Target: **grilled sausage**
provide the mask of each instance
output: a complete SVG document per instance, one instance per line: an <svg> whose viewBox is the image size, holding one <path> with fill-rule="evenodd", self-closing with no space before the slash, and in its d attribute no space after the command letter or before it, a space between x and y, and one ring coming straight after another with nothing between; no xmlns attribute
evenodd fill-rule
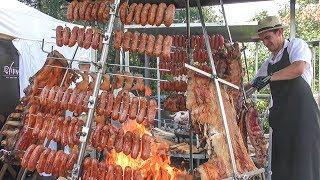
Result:
<svg viewBox="0 0 320 180"><path fill-rule="evenodd" d="M164 19L165 9L166 11L167 5L164 3L160 3L157 9L156 16L157 18L155 20L155 24L156 26L160 26L162 23Z"/></svg>

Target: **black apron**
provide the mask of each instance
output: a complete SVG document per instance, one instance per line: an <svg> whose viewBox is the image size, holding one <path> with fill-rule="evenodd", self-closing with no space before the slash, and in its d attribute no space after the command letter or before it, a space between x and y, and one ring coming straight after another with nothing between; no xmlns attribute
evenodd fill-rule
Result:
<svg viewBox="0 0 320 180"><path fill-rule="evenodd" d="M270 125L273 129L272 162L272 180L320 180L320 126L320 115L319 110L311 91L310 86L301 76L291 80L287 80L270 82L270 87L273 100L273 107L270 108L269 121ZM280 70L290 65L289 55L285 47L281 60L277 63L268 65L268 74L270 74Z"/></svg>

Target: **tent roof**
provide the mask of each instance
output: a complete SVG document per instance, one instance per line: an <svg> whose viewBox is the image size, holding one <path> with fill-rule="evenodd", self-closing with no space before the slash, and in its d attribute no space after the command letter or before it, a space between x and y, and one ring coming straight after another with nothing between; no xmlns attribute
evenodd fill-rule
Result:
<svg viewBox="0 0 320 180"><path fill-rule="evenodd" d="M16 0L7 0L6 2L1 4L0 9L0 33L15 37L22 39L41 40L42 38L46 38L45 40L50 42L54 42L54 39L50 38L55 36L55 31L53 30L57 25L66 24L71 27L75 25L58 20L48 15L41 12L34 8L28 6Z"/></svg>

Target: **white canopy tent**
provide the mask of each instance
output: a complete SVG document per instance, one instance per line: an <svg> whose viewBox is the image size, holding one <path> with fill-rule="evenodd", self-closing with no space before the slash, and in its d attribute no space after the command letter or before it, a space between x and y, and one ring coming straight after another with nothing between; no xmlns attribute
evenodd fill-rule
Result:
<svg viewBox="0 0 320 180"><path fill-rule="evenodd" d="M71 28L76 25L58 20L20 2L16 0L8 0L0 6L0 39L8 39L12 41L19 54L19 75L20 97L24 96L23 90L29 85L28 79L38 71L43 65L46 59L47 54L41 50L42 40L44 38L44 49L47 51L51 51L52 45L54 50L57 50L61 53L68 59L72 58L76 48L75 46L71 48L67 47L57 47L55 43L55 28L59 25L66 25ZM75 59L88 60L90 59L90 50L87 50L79 48L75 57ZM78 65L72 65L75 67Z"/></svg>

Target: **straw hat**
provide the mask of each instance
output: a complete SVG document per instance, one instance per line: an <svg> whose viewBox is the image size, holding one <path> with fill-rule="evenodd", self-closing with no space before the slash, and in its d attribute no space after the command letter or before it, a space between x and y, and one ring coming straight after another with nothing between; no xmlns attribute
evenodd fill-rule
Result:
<svg viewBox="0 0 320 180"><path fill-rule="evenodd" d="M269 16L263 19L258 22L258 28L256 36L252 37L255 39L259 39L258 35L262 33L267 31L272 30L278 29L285 28L285 26L283 26L280 20L277 16Z"/></svg>

